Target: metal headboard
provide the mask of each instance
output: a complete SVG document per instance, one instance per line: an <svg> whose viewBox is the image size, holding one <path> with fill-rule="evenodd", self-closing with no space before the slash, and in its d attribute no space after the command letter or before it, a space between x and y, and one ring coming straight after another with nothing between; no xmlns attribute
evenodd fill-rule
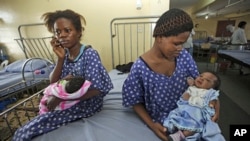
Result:
<svg viewBox="0 0 250 141"><path fill-rule="evenodd" d="M207 36L207 31L195 31L195 34L193 38L195 40L207 40L208 34Z"/></svg>
<svg viewBox="0 0 250 141"><path fill-rule="evenodd" d="M112 63L112 67L115 68L115 66L120 64L124 64L135 61L135 59L139 57L139 56L150 48L152 47L153 41L153 32L155 25L156 21L158 20L159 16L145 16L143 17L128 17L114 18L110 23L111 41Z"/></svg>
<svg viewBox="0 0 250 141"><path fill-rule="evenodd" d="M50 45L50 41L52 37L51 33L48 32L44 24L45 23L35 23L33 24L25 24L19 25L18 30L19 35L20 37L19 39L15 39L27 59L29 58L36 57L45 58L51 60L54 64L55 62L55 58L54 60L52 48Z"/></svg>

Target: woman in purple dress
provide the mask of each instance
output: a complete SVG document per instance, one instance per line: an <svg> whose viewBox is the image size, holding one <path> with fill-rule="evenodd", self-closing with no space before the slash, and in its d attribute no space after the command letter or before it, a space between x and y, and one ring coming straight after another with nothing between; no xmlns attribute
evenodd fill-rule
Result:
<svg viewBox="0 0 250 141"><path fill-rule="evenodd" d="M179 98L188 87L186 79L190 76L196 78L199 74L196 64L192 57L181 45L185 43L189 36L193 27L193 22L189 15L185 12L179 9L170 9L161 16L157 22L154 31L153 36L155 39L154 43L151 49L139 57L132 66L130 73L123 86L123 105L127 107L132 107L139 116L156 135L162 140L167 141L168 139L167 134L167 130L163 125L164 119L168 116L169 112L177 107L176 103ZM214 116L212 120L218 120L218 111ZM217 103L215 108L219 109L219 104Z"/></svg>
<svg viewBox="0 0 250 141"><path fill-rule="evenodd" d="M50 82L54 83L63 78L74 76L81 76L88 80L92 83L87 92L87 93L78 99L73 100L80 100L80 102L68 109L60 111L54 110L57 105L64 100L58 98L54 96L47 101L47 108L51 111L49 112L38 116L20 128L16 131L12 140L15 141L29 141L34 137L51 131L56 129L63 125L77 120L82 118L86 118L92 116L97 112L101 111L103 104L103 98L113 87L111 80L106 70L102 64L99 56L97 51L91 47L80 43L80 39L84 30L81 20L85 23L84 17L75 12L71 10L65 10L59 11L45 13L42 17L44 18L45 24L50 32L51 32L55 35L51 42L52 47L54 52L58 57L57 62L54 69L51 74L50 78Z"/></svg>

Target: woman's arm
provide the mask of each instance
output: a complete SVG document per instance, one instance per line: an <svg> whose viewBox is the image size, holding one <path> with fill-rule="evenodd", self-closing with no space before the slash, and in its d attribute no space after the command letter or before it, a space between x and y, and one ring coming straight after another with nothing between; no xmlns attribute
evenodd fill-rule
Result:
<svg viewBox="0 0 250 141"><path fill-rule="evenodd" d="M100 94L101 92L99 90L95 89L89 89L86 94L85 94L81 97L78 99L73 99L76 100L85 100L91 98Z"/></svg>
<svg viewBox="0 0 250 141"><path fill-rule="evenodd" d="M213 103L215 103L214 108L215 106L215 114L212 118L212 121L217 122L219 120L220 108L220 102L221 101L217 100Z"/></svg>
<svg viewBox="0 0 250 141"><path fill-rule="evenodd" d="M133 106L133 108L135 111L139 116L153 131L159 138L165 141L167 141L167 139L166 132L168 130L159 123L157 123L153 122L152 118L150 117L145 108L143 104L137 104Z"/></svg>
<svg viewBox="0 0 250 141"><path fill-rule="evenodd" d="M62 59L58 59L57 63L55 67L51 73L50 76L50 83L54 83L57 82L60 78L62 72L64 60Z"/></svg>
<svg viewBox="0 0 250 141"><path fill-rule="evenodd" d="M54 110L56 107L57 106L61 103L59 102L66 101L70 101L81 100L85 100L91 98L100 94L101 92L99 90L95 89L90 89L85 93L87 94L85 94L79 98L75 99L65 100L59 98L55 96L50 96L52 97L48 98L47 103L46 105L49 110L50 111Z"/></svg>
<svg viewBox="0 0 250 141"><path fill-rule="evenodd" d="M55 67L51 73L50 76L50 83L52 83L57 82L60 78L62 71L64 62L65 54L65 49L62 47L61 47L60 43L59 43L57 38L53 37L51 41L50 42L51 45L53 49L53 52L57 55L58 59Z"/></svg>

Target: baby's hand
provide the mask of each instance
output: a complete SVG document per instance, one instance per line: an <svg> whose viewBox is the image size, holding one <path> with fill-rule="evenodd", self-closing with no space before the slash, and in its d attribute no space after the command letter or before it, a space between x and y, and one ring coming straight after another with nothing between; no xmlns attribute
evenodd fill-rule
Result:
<svg viewBox="0 0 250 141"><path fill-rule="evenodd" d="M189 86L193 86L194 84L194 79L191 77L187 77L187 81L189 85Z"/></svg>
<svg viewBox="0 0 250 141"><path fill-rule="evenodd" d="M189 100L190 96L188 93L184 93L182 96L183 99L187 101Z"/></svg>

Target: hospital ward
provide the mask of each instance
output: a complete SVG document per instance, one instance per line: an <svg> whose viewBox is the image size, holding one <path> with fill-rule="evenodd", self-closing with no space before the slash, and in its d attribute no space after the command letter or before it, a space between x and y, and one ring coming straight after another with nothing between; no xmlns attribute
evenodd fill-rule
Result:
<svg viewBox="0 0 250 141"><path fill-rule="evenodd" d="M246 141L250 136L250 6L250 0L97 0L0 0L0 141L163 141Z"/></svg>

